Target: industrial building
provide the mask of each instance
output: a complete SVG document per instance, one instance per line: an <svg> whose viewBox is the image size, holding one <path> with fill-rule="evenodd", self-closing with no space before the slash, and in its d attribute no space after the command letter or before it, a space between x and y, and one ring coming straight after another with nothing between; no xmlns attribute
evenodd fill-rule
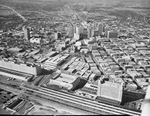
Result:
<svg viewBox="0 0 150 116"><path fill-rule="evenodd" d="M77 87L80 81L80 78L76 76L74 76L67 74L61 73L60 77L59 75L54 81L54 79L50 79L49 83L47 84L50 85L55 85L59 86L59 87L64 89L71 90Z"/></svg>
<svg viewBox="0 0 150 116"><path fill-rule="evenodd" d="M53 57L51 57L50 56L55 55L53 54L57 54L55 52L51 52L51 54L47 55L51 58L48 59L43 63L44 67L44 69L51 70L49 69L54 70L55 70L57 66L61 64L64 60L70 56L69 54L60 55L60 54L57 55Z"/></svg>
<svg viewBox="0 0 150 116"><path fill-rule="evenodd" d="M30 66L26 64L20 64L10 61L0 60L0 67L7 69L16 71L25 73L35 75L39 75L41 72L41 67L40 66L36 66L30 65Z"/></svg>
<svg viewBox="0 0 150 116"><path fill-rule="evenodd" d="M30 76L24 76L16 74L11 74L7 72L2 71L4 72L0 71L0 75L1 75L12 78L17 79L22 81L26 81L26 82L30 80L31 79L33 78Z"/></svg>
<svg viewBox="0 0 150 116"><path fill-rule="evenodd" d="M76 93L78 95L89 98L94 99L97 97L97 85L86 83L84 87L79 90L76 90L75 94Z"/></svg>

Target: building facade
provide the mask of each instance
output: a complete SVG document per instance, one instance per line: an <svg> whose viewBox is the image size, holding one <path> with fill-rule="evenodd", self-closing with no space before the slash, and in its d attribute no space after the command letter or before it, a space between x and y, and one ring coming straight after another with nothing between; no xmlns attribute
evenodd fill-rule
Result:
<svg viewBox="0 0 150 116"><path fill-rule="evenodd" d="M11 61L8 61L0 60L0 67L7 69L16 71L30 74L35 75L39 75L41 72L41 67L39 66L29 66L26 64L17 64Z"/></svg>

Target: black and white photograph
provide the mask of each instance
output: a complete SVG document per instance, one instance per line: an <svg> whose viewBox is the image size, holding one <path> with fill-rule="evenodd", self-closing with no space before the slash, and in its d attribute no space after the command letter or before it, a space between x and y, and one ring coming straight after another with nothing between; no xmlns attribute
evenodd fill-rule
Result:
<svg viewBox="0 0 150 116"><path fill-rule="evenodd" d="M141 116L150 116L150 0L0 0L0 115L118 115Z"/></svg>

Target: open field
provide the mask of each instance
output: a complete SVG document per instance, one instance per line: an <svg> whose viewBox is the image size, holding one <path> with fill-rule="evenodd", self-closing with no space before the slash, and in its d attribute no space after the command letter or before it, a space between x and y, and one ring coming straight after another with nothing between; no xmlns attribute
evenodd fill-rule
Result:
<svg viewBox="0 0 150 116"><path fill-rule="evenodd" d="M74 0L76 1L68 0L41 0L43 1L39 0L1 0L0 3L1 4L7 5L13 7L18 10L37 10L42 9L50 11L56 11L61 9L64 5L69 4L78 4L78 3L81 5L76 7L80 8L84 8L80 6L85 5L93 7L93 6L100 7L100 6L107 7L141 7L139 8L144 7L149 7L150 5L150 1L148 0L141 0L143 1L139 0Z"/></svg>
<svg viewBox="0 0 150 116"><path fill-rule="evenodd" d="M81 17L89 18L92 17L96 19L101 18L100 16L112 15L113 14L114 16L123 14L125 12L130 15L135 14L128 11L130 11L144 15L146 12L147 14L150 9L150 1L148 0L105 0L74 0L76 1L68 0L25 0L1 0L0 3L1 4L8 6L9 6L17 11L21 14L28 19L37 18L42 18L40 17L46 18L50 18L50 20L53 16L55 20L55 16L58 17L58 14L56 13L60 12L64 14L69 14L70 11L66 7L67 4L73 8L77 13L81 14ZM1 13L0 14L1 15L10 15L13 13L9 9L3 8ZM64 10L64 8L68 11L68 12L64 13L62 10ZM82 13L84 12L87 11L87 13L86 14ZM124 16L120 16L124 18L125 14ZM66 15L65 15L66 17L68 16ZM125 16L128 17L128 16L129 15ZM116 12L118 13L113 13ZM93 14L94 12L94 16Z"/></svg>

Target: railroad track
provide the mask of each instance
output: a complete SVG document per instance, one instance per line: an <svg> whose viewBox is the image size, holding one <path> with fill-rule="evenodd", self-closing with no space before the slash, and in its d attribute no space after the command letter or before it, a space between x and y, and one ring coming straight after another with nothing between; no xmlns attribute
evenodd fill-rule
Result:
<svg viewBox="0 0 150 116"><path fill-rule="evenodd" d="M133 116L139 116L140 114L141 113L125 109L118 107L105 104L97 102L98 101L93 101L89 99L81 98L83 97L76 96L72 94L69 94L58 91L53 90L39 87L34 88L33 86L25 85L22 86L23 89L31 91L40 95L48 96L51 97L56 98L60 100L63 100L67 102L71 102L71 103L86 107L91 108L95 110L105 112L110 114L114 114L118 115L125 114Z"/></svg>

